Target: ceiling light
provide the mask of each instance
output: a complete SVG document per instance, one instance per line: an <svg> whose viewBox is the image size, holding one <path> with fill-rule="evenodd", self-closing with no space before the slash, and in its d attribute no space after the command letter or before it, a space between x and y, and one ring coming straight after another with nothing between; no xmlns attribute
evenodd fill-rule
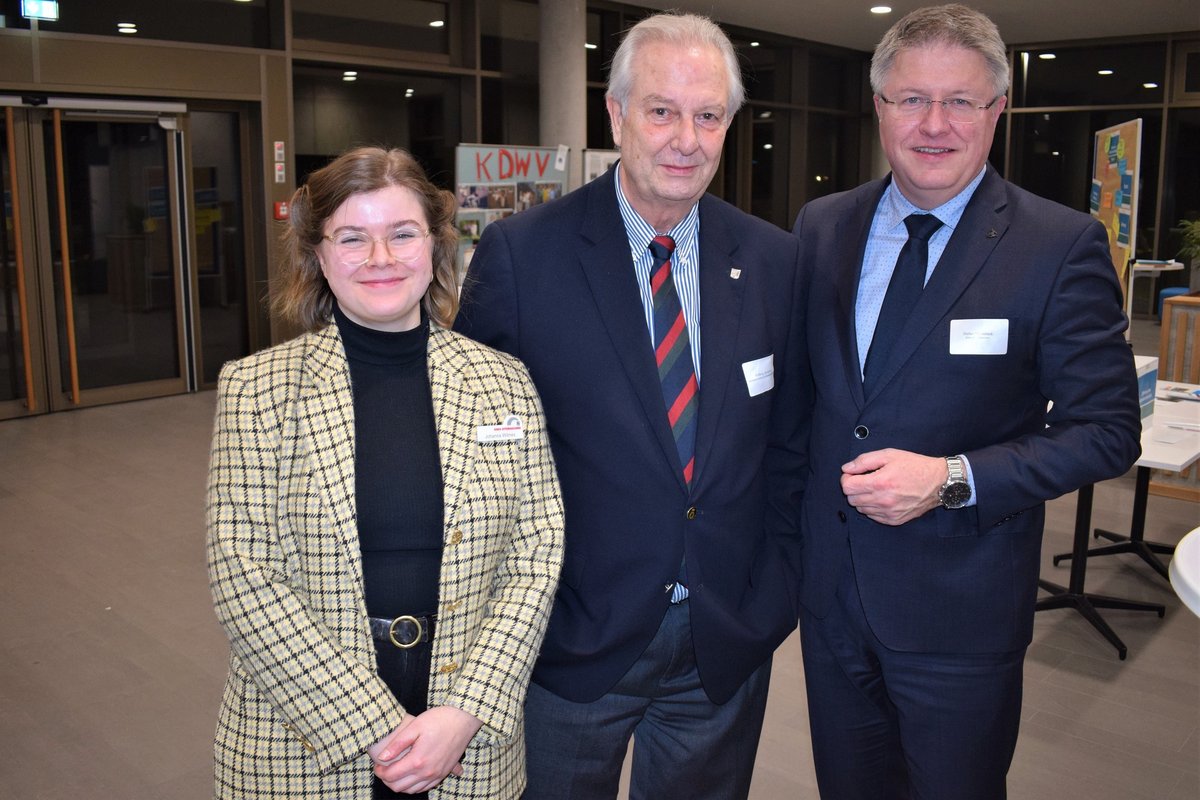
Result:
<svg viewBox="0 0 1200 800"><path fill-rule="evenodd" d="M122 34L135 34L139 32L135 23L123 22L117 24L118 32Z"/></svg>
<svg viewBox="0 0 1200 800"><path fill-rule="evenodd" d="M765 150L769 150L773 149L773 144L769 143L765 143L763 146L764 151Z"/></svg>
<svg viewBox="0 0 1200 800"><path fill-rule="evenodd" d="M434 20L429 23L429 27L440 28L444 27L445 23L443 20Z"/></svg>
<svg viewBox="0 0 1200 800"><path fill-rule="evenodd" d="M823 178L820 174L815 176L815 181L818 182L822 182Z"/></svg>
<svg viewBox="0 0 1200 800"><path fill-rule="evenodd" d="M889 6L883 5L875 6L870 8L870 12L874 14L886 14L891 13L893 9Z"/></svg>
<svg viewBox="0 0 1200 800"><path fill-rule="evenodd" d="M1154 82L1143 82L1143 88L1150 89L1154 89L1159 87L1158 83Z"/></svg>
<svg viewBox="0 0 1200 800"><path fill-rule="evenodd" d="M1056 157L1060 155L1060 151L1053 151L1052 150L1051 155Z"/></svg>
<svg viewBox="0 0 1200 800"><path fill-rule="evenodd" d="M1038 56L1039 59L1044 60L1052 60L1056 59L1056 54L1052 53L1040 53Z"/></svg>
<svg viewBox="0 0 1200 800"><path fill-rule="evenodd" d="M355 81L358 75L357 71L349 70L343 71L343 80L349 82Z"/></svg>
<svg viewBox="0 0 1200 800"><path fill-rule="evenodd" d="M760 113L759 116L762 119L769 119L772 115L771 111L767 110Z"/></svg>
<svg viewBox="0 0 1200 800"><path fill-rule="evenodd" d="M1114 74L1114 71L1110 69L1101 69L1096 73L1099 75L1106 76Z"/></svg>
<svg viewBox="0 0 1200 800"><path fill-rule="evenodd" d="M756 41L751 41L749 44L750 47L756 47L760 46L760 42Z"/></svg>
<svg viewBox="0 0 1200 800"><path fill-rule="evenodd" d="M598 45L597 45L593 43L585 43L585 48L589 50L594 50L598 49Z"/></svg>

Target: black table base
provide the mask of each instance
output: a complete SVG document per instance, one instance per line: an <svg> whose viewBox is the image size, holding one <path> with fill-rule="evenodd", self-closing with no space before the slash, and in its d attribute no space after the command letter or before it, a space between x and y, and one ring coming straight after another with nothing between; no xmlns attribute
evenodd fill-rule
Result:
<svg viewBox="0 0 1200 800"><path fill-rule="evenodd" d="M1149 565L1165 580L1169 581L1168 568L1155 554L1173 555L1175 547L1171 545L1144 540L1146 511L1151 470L1147 467L1139 467L1137 471L1133 509L1129 536L1097 528L1094 532L1094 537L1107 539L1117 544L1087 549L1084 557L1089 557L1128 553L1136 554ZM1053 556L1053 563L1057 566L1061 560L1074 558L1075 553L1064 553Z"/></svg>
<svg viewBox="0 0 1200 800"><path fill-rule="evenodd" d="M1073 552L1065 555L1072 560L1068 587L1064 587L1045 580L1039 580L1039 587L1052 595L1037 601L1035 607L1037 611L1065 608L1074 608L1115 647L1121 660L1127 657L1127 647L1096 610L1102 608L1156 612L1161 619L1165 613L1165 605L1146 603L1084 592L1094 486L1089 484L1078 490L1075 528L1073 542ZM1060 557L1056 556L1053 562L1057 564Z"/></svg>

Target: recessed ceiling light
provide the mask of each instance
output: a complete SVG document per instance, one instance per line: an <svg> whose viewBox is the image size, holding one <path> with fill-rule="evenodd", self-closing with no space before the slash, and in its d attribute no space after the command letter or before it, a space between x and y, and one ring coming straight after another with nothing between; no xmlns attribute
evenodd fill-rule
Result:
<svg viewBox="0 0 1200 800"><path fill-rule="evenodd" d="M1056 54L1052 53L1042 53L1038 55L1038 59L1045 60L1052 60L1056 59Z"/></svg>
<svg viewBox="0 0 1200 800"><path fill-rule="evenodd" d="M767 119L772 116L772 112L768 110L763 111L758 115L762 119Z"/></svg>
<svg viewBox="0 0 1200 800"><path fill-rule="evenodd" d="M1101 69L1096 73L1099 75L1106 76L1114 74L1114 71L1110 69Z"/></svg>
<svg viewBox="0 0 1200 800"><path fill-rule="evenodd" d="M823 178L820 174L815 176L815 181L818 182L822 182Z"/></svg>
<svg viewBox="0 0 1200 800"><path fill-rule="evenodd" d="M344 77L356 77L358 74L358 72L353 70L346 70L343 74Z"/></svg>
<svg viewBox="0 0 1200 800"><path fill-rule="evenodd" d="M1060 155L1060 151L1053 151L1052 150L1051 155L1056 157Z"/></svg>
<svg viewBox="0 0 1200 800"><path fill-rule="evenodd" d="M585 48L589 50L594 50L598 49L598 45L588 42L590 43L585 43Z"/></svg>
<svg viewBox="0 0 1200 800"><path fill-rule="evenodd" d="M773 149L773 144L769 143L767 143L763 145L763 149L765 150L769 150Z"/></svg>
<svg viewBox="0 0 1200 800"><path fill-rule="evenodd" d="M874 14L886 14L891 13L893 9L889 6L883 5L875 6L870 8L870 12Z"/></svg>
<svg viewBox="0 0 1200 800"><path fill-rule="evenodd" d="M1159 87L1158 83L1154 82L1143 82L1143 88L1150 89L1154 89Z"/></svg>
<svg viewBox="0 0 1200 800"><path fill-rule="evenodd" d="M439 28L444 27L445 23L443 20L434 20L429 23L430 27Z"/></svg>
<svg viewBox="0 0 1200 800"><path fill-rule="evenodd" d="M135 23L122 22L117 24L118 32L122 34L137 34L138 30Z"/></svg>
<svg viewBox="0 0 1200 800"><path fill-rule="evenodd" d="M760 46L760 42L756 41L751 41L749 44L750 47L756 47Z"/></svg>

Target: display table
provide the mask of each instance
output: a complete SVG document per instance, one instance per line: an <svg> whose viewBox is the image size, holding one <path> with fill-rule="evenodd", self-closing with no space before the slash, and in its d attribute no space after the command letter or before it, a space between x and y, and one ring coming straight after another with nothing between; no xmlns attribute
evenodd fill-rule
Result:
<svg viewBox="0 0 1200 800"><path fill-rule="evenodd" d="M1144 540L1145 520L1151 468L1179 471L1200 459L1200 430L1187 428L1200 425L1200 402L1183 400L1174 402L1156 398L1152 427L1142 430L1142 455L1136 463L1137 471L1130 535L1126 536L1097 529L1094 534L1113 540L1116 544L1089 550L1088 546L1094 486L1080 487L1077 498L1076 518L1072 552L1055 555L1052 562L1056 565L1065 558L1072 561L1068 587L1064 587L1039 579L1039 586L1052 595L1037 601L1037 611L1071 607L1078 611L1116 648L1120 659L1126 659L1128 649L1097 611L1102 608L1156 612L1161 618L1165 613L1165 606L1088 593L1084 591L1087 557L1134 552L1166 578L1167 570L1154 553L1170 553L1175 549L1168 545ZM1167 387L1188 385L1159 381L1156 395L1161 398Z"/></svg>
<svg viewBox="0 0 1200 800"><path fill-rule="evenodd" d="M1177 546L1169 567L1170 581L1176 593L1187 607L1200 617L1200 528L1196 528L1184 536Z"/></svg>
<svg viewBox="0 0 1200 800"><path fill-rule="evenodd" d="M1131 268L1130 279L1128 290L1127 317L1132 320L1132 300L1134 293L1134 284L1139 277L1149 277L1151 281L1150 302L1150 315L1154 314L1156 300L1157 278L1160 273L1182 270L1185 266L1180 262L1176 261L1162 262L1144 262L1134 261Z"/></svg>
<svg viewBox="0 0 1200 800"><path fill-rule="evenodd" d="M1183 471L1200 458L1200 401L1169 400L1168 387L1180 387L1190 390L1200 389L1197 385L1158 381L1152 427L1144 431L1141 438L1142 454L1136 463L1137 471L1130 531L1128 536L1101 529L1094 530L1094 537L1107 539L1117 543L1087 550L1086 557L1127 553L1135 554L1152 567L1164 580L1168 579L1167 567L1155 554L1169 555L1174 552L1174 546L1144 540L1145 522L1151 469L1156 468L1176 472ZM1072 552L1054 556L1053 562L1056 566L1061 560L1074 557Z"/></svg>

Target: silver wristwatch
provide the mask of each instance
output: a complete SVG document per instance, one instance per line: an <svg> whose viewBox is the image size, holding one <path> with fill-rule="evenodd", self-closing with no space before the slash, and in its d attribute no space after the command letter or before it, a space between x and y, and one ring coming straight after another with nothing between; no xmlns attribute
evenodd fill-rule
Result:
<svg viewBox="0 0 1200 800"><path fill-rule="evenodd" d="M963 508L970 500L972 496L971 489L967 479L965 463L962 454L945 458L948 472L948 478L939 491L939 500L942 506L949 509L956 509Z"/></svg>

